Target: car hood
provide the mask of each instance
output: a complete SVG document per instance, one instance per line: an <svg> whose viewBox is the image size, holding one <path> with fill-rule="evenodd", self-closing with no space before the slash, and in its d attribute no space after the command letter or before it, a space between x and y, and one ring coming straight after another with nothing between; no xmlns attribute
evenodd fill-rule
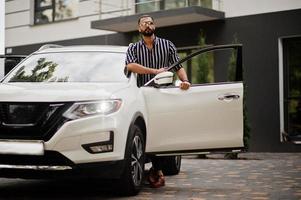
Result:
<svg viewBox="0 0 301 200"><path fill-rule="evenodd" d="M111 98L112 94L117 91L122 89L128 87L128 84L123 82L124 83L0 83L0 102L57 102L78 101L82 101L104 99Z"/></svg>

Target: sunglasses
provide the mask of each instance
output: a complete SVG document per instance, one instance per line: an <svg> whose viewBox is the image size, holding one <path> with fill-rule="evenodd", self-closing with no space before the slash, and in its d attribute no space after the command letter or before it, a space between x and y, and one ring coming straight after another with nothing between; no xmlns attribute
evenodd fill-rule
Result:
<svg viewBox="0 0 301 200"><path fill-rule="evenodd" d="M150 21L146 21L148 22L142 22L141 21L140 26L145 26L149 25L150 26L154 25L154 22Z"/></svg>

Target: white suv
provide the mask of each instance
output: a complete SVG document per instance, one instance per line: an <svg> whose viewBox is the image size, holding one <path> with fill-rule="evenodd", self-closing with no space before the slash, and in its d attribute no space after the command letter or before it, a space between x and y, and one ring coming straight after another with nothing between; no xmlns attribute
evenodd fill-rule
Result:
<svg viewBox="0 0 301 200"><path fill-rule="evenodd" d="M20 63L1 81L0 88L0 177L43 177L47 176L62 177L58 174L74 174L107 178L118 178L126 195L132 195L138 193L143 183L144 167L146 156L154 154L168 156L164 170L169 174L178 174L180 165L180 157L174 155L190 154L200 152L210 152L218 150L237 151L243 147L243 85L239 77L237 81L212 84L193 84L189 90L183 91L172 84L173 76L171 72L165 72L156 76L150 83L142 87L137 86L136 74L130 74L126 76L124 72L126 47L114 46L76 46L62 47L50 45L42 48L29 56ZM206 51L234 48L241 54L241 45L229 45L209 47L201 50L179 62L184 62ZM237 71L241 71L241 62L237 67Z"/></svg>

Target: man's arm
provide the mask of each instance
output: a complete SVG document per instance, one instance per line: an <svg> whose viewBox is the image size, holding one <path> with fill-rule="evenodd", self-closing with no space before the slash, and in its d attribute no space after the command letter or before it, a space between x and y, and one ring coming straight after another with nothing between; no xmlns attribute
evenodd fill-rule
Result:
<svg viewBox="0 0 301 200"><path fill-rule="evenodd" d="M129 63L127 66L127 70L135 73L142 74L156 74L166 71L165 68L156 69L152 68L145 67L139 64L135 63Z"/></svg>
<svg viewBox="0 0 301 200"><path fill-rule="evenodd" d="M182 82L180 86L181 89L186 90L190 88L190 84L188 79L187 76L185 69L183 67L181 68L176 72L179 78Z"/></svg>
<svg viewBox="0 0 301 200"><path fill-rule="evenodd" d="M177 75L181 81L188 81L187 75L184 68L180 68L176 73L177 73Z"/></svg>
<svg viewBox="0 0 301 200"><path fill-rule="evenodd" d="M185 90L189 89L190 85L189 81L188 80L187 75L184 68L180 65L179 65L174 68L175 69L177 74L179 78L182 82L180 86L180 89ZM169 49L169 65L171 65L179 61L179 57L177 53L175 45L172 42L168 41L170 42Z"/></svg>

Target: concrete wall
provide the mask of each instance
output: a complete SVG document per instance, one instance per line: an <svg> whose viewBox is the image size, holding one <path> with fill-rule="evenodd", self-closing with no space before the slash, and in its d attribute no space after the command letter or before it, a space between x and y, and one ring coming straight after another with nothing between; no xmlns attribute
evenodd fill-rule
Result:
<svg viewBox="0 0 301 200"><path fill-rule="evenodd" d="M46 24L38 25L33 24L33 11L33 0L13 0L5 2L5 19L6 25L5 29L6 35L6 47L16 46L39 43L56 41L61 40L66 40L70 39L79 38L89 37L97 35L103 35L112 33L113 32L91 29L90 24L91 21L99 19L100 15L100 5L98 0L85 0L79 1L78 12L78 17L73 19Z"/></svg>

